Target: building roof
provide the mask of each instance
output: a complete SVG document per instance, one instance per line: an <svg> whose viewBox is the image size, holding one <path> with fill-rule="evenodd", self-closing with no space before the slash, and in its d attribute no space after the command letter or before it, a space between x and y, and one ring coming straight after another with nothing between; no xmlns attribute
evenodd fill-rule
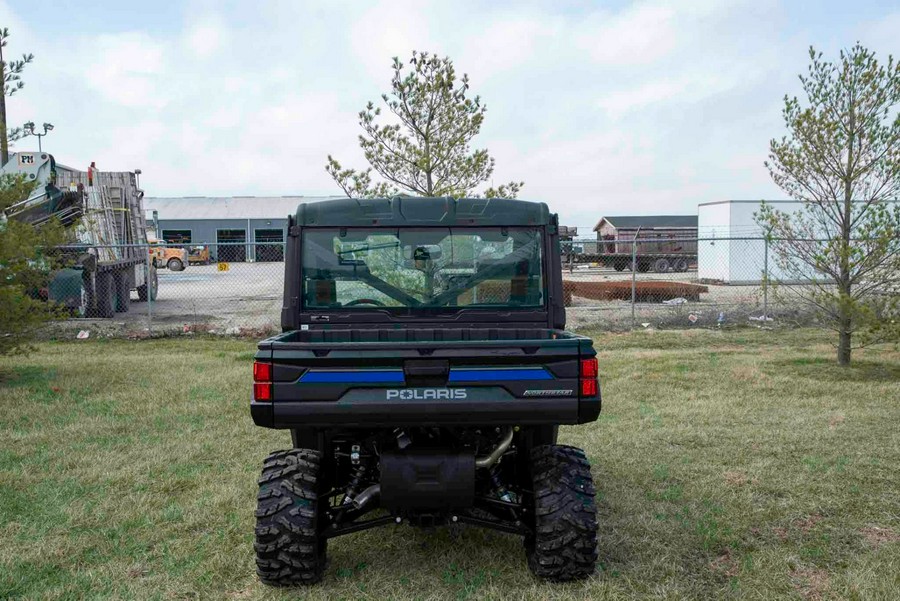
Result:
<svg viewBox="0 0 900 601"><path fill-rule="evenodd" d="M337 197L282 196L276 197L237 196L233 197L144 197L144 205L147 212L157 211L159 220L215 220L238 219L286 219L288 215L296 214L298 205L332 199Z"/></svg>
<svg viewBox="0 0 900 601"><path fill-rule="evenodd" d="M754 204L758 205L764 202L767 204L797 204L802 201L790 200L763 200L765 199L749 200L733 199L729 200L715 201L697 204L699 207L723 204Z"/></svg>
<svg viewBox="0 0 900 601"><path fill-rule="evenodd" d="M600 219L594 228L594 231L598 231L605 222L618 229L635 229L639 227L645 229L661 228L672 229L684 228L687 229L698 227L698 219L697 215L659 215L655 216L607 216Z"/></svg>

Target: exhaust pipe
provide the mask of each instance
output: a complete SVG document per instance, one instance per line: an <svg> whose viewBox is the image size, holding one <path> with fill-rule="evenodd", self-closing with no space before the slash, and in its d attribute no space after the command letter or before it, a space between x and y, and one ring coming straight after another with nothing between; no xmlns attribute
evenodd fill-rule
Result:
<svg viewBox="0 0 900 601"><path fill-rule="evenodd" d="M508 427L505 435L501 440L496 448L488 455L476 459L475 464L477 468L486 468L490 467L500 459L512 443L514 432L512 427Z"/></svg>
<svg viewBox="0 0 900 601"><path fill-rule="evenodd" d="M353 499L352 504L356 510L360 509L375 499L380 496L381 490L380 484L375 484L365 489Z"/></svg>

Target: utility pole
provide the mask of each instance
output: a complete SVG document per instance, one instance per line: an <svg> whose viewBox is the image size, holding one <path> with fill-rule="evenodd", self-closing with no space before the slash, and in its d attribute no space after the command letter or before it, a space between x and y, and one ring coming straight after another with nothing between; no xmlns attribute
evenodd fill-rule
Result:
<svg viewBox="0 0 900 601"><path fill-rule="evenodd" d="M38 137L39 143L39 152L42 152L42 143L41 138L49 133L55 127L50 123L43 123L43 134L35 132L35 123L30 121L23 126L24 138L30 135Z"/></svg>

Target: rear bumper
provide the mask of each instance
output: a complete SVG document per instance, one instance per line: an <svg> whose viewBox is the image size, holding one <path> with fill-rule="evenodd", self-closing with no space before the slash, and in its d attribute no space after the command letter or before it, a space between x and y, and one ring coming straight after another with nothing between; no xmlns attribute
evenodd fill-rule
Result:
<svg viewBox="0 0 900 601"><path fill-rule="evenodd" d="M572 397L562 398L507 399L489 400L433 402L367 400L330 402L278 401L271 403L251 402L251 416L258 426L280 429L307 427L391 427L401 425L434 426L489 425L570 425L595 421L600 409L600 399L582 400Z"/></svg>

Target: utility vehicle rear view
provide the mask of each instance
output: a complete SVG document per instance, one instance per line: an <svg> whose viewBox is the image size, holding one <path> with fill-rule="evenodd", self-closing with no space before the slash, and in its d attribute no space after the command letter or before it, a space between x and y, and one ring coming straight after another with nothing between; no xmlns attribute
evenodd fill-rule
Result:
<svg viewBox="0 0 900 601"><path fill-rule="evenodd" d="M282 334L260 342L254 365L252 416L258 426L290 430L293 445L289 449L272 453L265 461L259 483L255 551L260 580L273 585L312 584L323 578L328 539L378 526L405 523L426 528L461 522L523 536L527 563L535 575L555 582L585 578L593 572L597 556L597 528L592 475L583 450L557 444L557 426L593 422L601 411L598 366L591 340L566 331L557 220L545 204L502 199L397 198L389 199L346 199L301 205L290 219L286 251Z"/></svg>

